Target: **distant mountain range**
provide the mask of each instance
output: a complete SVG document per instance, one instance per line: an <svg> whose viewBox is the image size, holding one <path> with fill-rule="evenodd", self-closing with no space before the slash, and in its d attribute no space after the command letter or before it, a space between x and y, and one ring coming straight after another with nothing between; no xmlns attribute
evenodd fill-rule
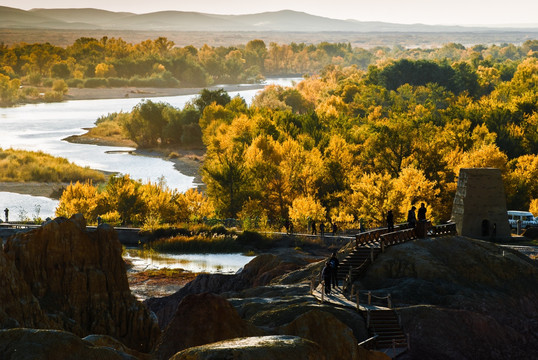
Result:
<svg viewBox="0 0 538 360"><path fill-rule="evenodd" d="M245 15L220 15L194 12L172 11L165 11L142 14L137 14L126 12L115 12L90 8L82 9L33 9L27 11L9 7L0 6L0 28L19 29L46 29L91 30L182 31L249 31L316 32L464 32L500 30L505 31L516 31L527 30L538 31L538 24L529 24L519 28L493 27L472 27L414 24L410 25L380 22L365 22L353 20L341 20L312 15L302 12L286 10Z"/></svg>

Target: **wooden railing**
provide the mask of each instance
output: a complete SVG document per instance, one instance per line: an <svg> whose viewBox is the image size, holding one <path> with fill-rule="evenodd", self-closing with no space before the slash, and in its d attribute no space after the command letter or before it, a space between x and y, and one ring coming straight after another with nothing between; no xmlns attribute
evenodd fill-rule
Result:
<svg viewBox="0 0 538 360"><path fill-rule="evenodd" d="M412 240L417 239L417 235L414 228L411 228L383 234L380 237L381 252L385 252L385 247L396 245Z"/></svg>
<svg viewBox="0 0 538 360"><path fill-rule="evenodd" d="M359 343L358 345L362 347L370 350L374 350L375 348L376 342L375 344L377 337L378 339L379 335L374 335L374 336Z"/></svg>
<svg viewBox="0 0 538 360"><path fill-rule="evenodd" d="M456 228L456 224L454 223L446 223L448 224L443 224L432 227L429 232L429 236L433 236L452 235L457 233Z"/></svg>
<svg viewBox="0 0 538 360"><path fill-rule="evenodd" d="M374 302L380 306L385 306L385 302L387 308L392 309L392 299L390 293L385 296L380 297L372 294L371 291L361 292L357 289L356 291L354 287L352 289L351 297L356 299L357 310L360 310L360 304L369 305L373 305ZM361 296L363 297L363 301L361 301Z"/></svg>

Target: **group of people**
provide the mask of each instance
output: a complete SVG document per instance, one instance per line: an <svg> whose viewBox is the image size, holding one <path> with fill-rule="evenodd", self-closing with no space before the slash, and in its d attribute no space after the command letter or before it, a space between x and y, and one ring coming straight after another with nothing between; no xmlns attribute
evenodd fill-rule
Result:
<svg viewBox="0 0 538 360"><path fill-rule="evenodd" d="M316 222L314 221L312 221L311 226L311 234L313 235L317 235L317 231ZM325 235L325 223L323 222L321 222L319 226L320 231L320 235L323 236ZM338 228L336 223L332 223L332 227L331 225L332 230L332 234L333 236L336 235L337 231L337 227Z"/></svg>
<svg viewBox="0 0 538 360"><path fill-rule="evenodd" d="M407 217L407 223L409 228L415 228L418 221L426 221L426 216L427 210L424 203L421 203L420 207L416 216L415 213L416 208L414 204L408 212ZM388 210L386 218L387 227L389 232L394 232L394 218L392 210Z"/></svg>
<svg viewBox="0 0 538 360"><path fill-rule="evenodd" d="M333 252L332 255L325 264L324 268L323 268L321 273L322 277L322 280L324 284L324 288L325 294L330 295L331 292L331 288L334 289L338 287L338 280L337 275L338 273L339 261L336 255L336 252Z"/></svg>

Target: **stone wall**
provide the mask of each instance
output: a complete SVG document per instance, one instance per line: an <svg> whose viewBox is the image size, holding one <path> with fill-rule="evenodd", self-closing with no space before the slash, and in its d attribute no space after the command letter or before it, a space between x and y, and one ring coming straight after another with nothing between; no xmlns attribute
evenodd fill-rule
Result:
<svg viewBox="0 0 538 360"><path fill-rule="evenodd" d="M456 224L458 234L478 239L495 240L505 239L510 237L510 229L508 221L505 192L500 170L493 168L465 168L460 170L458 184L452 211L452 219Z"/></svg>

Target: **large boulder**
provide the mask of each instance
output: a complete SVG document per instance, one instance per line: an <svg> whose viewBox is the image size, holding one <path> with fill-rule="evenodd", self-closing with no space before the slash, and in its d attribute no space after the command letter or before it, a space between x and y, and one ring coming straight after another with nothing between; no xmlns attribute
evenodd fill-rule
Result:
<svg viewBox="0 0 538 360"><path fill-rule="evenodd" d="M411 352L407 356L414 358L443 358L447 359L474 358L500 359L507 358L533 358L538 342L538 323L535 319L538 312L538 267L536 262L518 252L484 241L457 236L431 239L417 240L389 248L377 258L358 285L362 289L368 289L380 295L391 293L393 302L401 316L404 330L410 335Z"/></svg>
<svg viewBox="0 0 538 360"><path fill-rule="evenodd" d="M353 308L340 307L319 303L309 292L310 288L309 284L285 285L274 284L266 286L247 289L238 293L227 293L221 294L227 297L229 301L238 311L240 316L254 325L270 333L277 333L279 328L282 328L312 310L325 312L347 326L352 332L354 337L359 341L365 340L369 337L364 318Z"/></svg>
<svg viewBox="0 0 538 360"><path fill-rule="evenodd" d="M101 226L95 231L87 231L84 219L79 215L70 219L58 218L32 231L18 234L7 241L4 247L5 254L15 265L19 273L44 312L64 329L82 337L91 334L104 334L109 335L123 342L129 347L139 351L148 352L154 347L160 333L157 323L143 304L139 303L131 293L128 284L125 265L121 255L122 249L114 229L107 225Z"/></svg>
<svg viewBox="0 0 538 360"><path fill-rule="evenodd" d="M200 360L223 359L246 360L296 360L300 359L309 360L325 360L326 358L323 351L314 342L298 337L280 335L282 336L269 336L242 338L224 341L197 347L187 349L176 354L169 360Z"/></svg>
<svg viewBox="0 0 538 360"><path fill-rule="evenodd" d="M194 280L175 293L169 296L161 298L154 298L146 300L145 303L151 311L157 315L160 327L163 329L168 325L175 313L178 305L185 296L192 294L199 294L207 292L218 294L225 292L232 292L268 284L271 280L288 272L305 266L308 263L303 258L291 256L284 257L271 254L264 254L258 256L249 262L240 273L234 275L214 274L201 274Z"/></svg>
<svg viewBox="0 0 538 360"><path fill-rule="evenodd" d="M353 334L352 330L334 316L326 312L319 310L312 310L295 319L290 323L279 329L280 333L289 335L293 335L310 340L318 344L323 351L327 360L338 360L342 359L359 360L358 343Z"/></svg>
<svg viewBox="0 0 538 360"><path fill-rule="evenodd" d="M82 360L120 360L137 359L126 354L107 347L99 347L83 340L71 333L62 331L52 330L18 329L0 330L0 359L21 360L31 359L48 360L69 360L73 359Z"/></svg>
<svg viewBox="0 0 538 360"><path fill-rule="evenodd" d="M175 315L165 330L159 343L156 352L159 359L165 360L179 351L188 348L233 338L242 337L263 335L263 331L248 323L242 319L228 301L219 296L208 293L186 296L181 302L178 307Z"/></svg>
<svg viewBox="0 0 538 360"><path fill-rule="evenodd" d="M528 338L520 333L520 329L514 329L501 323L495 318L495 314L485 314L474 311L443 308L436 306L423 305L403 308L398 310L401 317L403 329L411 335L411 346L409 352L401 358L409 359L531 359L535 353L536 339ZM529 347L535 349L530 352L524 348ZM533 321L529 319L529 327Z"/></svg>

